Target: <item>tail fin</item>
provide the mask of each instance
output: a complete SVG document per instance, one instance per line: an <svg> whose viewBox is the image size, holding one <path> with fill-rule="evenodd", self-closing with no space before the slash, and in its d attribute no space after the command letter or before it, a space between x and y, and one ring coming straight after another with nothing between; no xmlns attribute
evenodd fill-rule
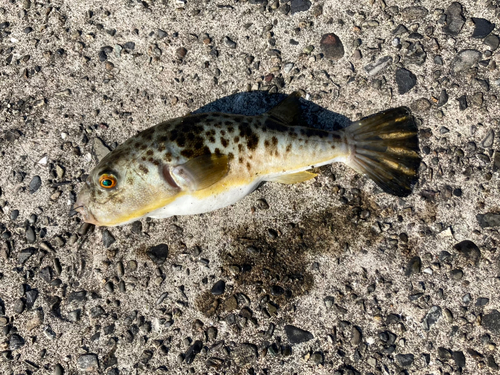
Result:
<svg viewBox="0 0 500 375"><path fill-rule="evenodd" d="M346 129L347 139L350 151L347 164L358 172L368 175L381 189L388 193L402 197L409 195L418 179L418 170L421 159L418 153L419 149L418 145L417 128L414 118L407 107L399 107L375 114L355 122Z"/></svg>

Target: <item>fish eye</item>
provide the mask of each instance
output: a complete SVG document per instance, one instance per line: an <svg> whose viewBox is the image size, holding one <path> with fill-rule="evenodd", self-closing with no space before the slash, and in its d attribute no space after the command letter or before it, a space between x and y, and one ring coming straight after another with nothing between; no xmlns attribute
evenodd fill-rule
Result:
<svg viewBox="0 0 500 375"><path fill-rule="evenodd" d="M110 189L115 187L117 183L117 180L115 176L111 174L110 174L105 173L100 176L99 181L100 186L106 189Z"/></svg>

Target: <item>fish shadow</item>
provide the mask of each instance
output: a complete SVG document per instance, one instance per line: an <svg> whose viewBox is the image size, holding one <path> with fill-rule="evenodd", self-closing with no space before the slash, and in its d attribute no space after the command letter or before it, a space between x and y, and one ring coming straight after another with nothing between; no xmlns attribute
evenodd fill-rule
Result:
<svg viewBox="0 0 500 375"><path fill-rule="evenodd" d="M194 114L201 113L218 112L251 116L258 115L267 112L287 97L287 95L279 93L271 94L265 91L254 91L248 92L236 93L219 99L207 104L193 112ZM352 121L345 116L328 110L310 101L300 98L300 102L302 106L302 115L303 123L298 125L327 130L338 130L347 127Z"/></svg>

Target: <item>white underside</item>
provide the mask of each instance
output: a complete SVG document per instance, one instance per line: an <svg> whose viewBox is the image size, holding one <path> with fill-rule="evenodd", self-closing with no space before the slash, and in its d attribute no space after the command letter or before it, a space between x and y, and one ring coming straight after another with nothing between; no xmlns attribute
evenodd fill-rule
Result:
<svg viewBox="0 0 500 375"><path fill-rule="evenodd" d="M284 173L280 173L264 176L253 181L247 185L238 187L216 195L200 199L192 195L187 194L180 197L168 205L149 213L145 216L157 219L170 217L176 215L194 215L208 212L216 210L233 204L240 200L255 190L262 181L273 181L273 179L286 174L296 173L317 167L335 162L346 162L346 156L341 156L320 164L313 165Z"/></svg>

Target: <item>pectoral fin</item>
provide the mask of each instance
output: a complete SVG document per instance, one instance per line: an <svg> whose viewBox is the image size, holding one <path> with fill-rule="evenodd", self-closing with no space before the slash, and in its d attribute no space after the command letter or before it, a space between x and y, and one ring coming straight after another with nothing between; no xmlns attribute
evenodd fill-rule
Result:
<svg viewBox="0 0 500 375"><path fill-rule="evenodd" d="M183 190L196 191L207 188L219 181L228 173L229 169L228 157L225 155L203 155L189 160L186 163L172 167L167 165L163 169L163 175L166 182L173 187L177 187Z"/></svg>
<svg viewBox="0 0 500 375"><path fill-rule="evenodd" d="M306 171L302 171L304 172L300 172L291 174L282 175L269 181L282 183L287 184L292 184L301 182L309 180L317 176L317 174L310 172Z"/></svg>

